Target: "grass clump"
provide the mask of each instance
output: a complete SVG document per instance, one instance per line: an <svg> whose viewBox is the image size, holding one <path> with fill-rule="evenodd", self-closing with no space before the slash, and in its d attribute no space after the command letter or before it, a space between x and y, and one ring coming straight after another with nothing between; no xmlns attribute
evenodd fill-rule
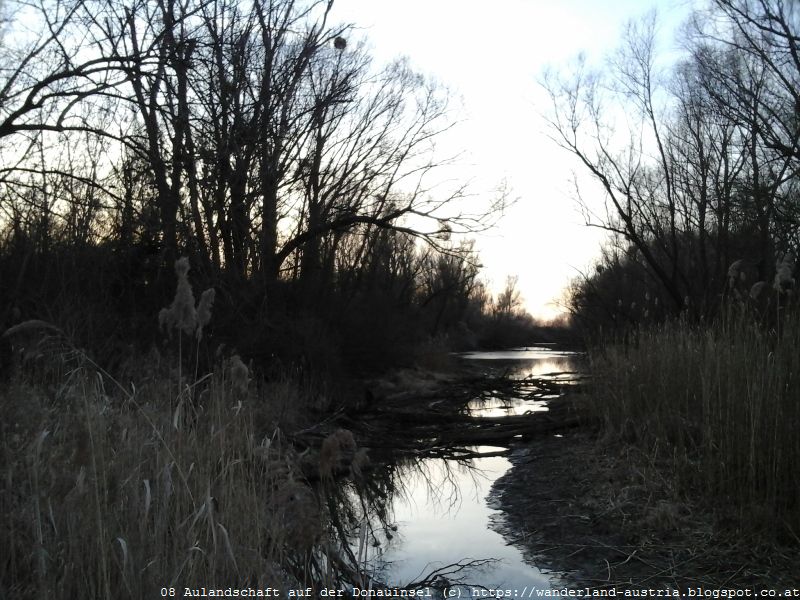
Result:
<svg viewBox="0 0 800 600"><path fill-rule="evenodd" d="M800 407L798 390L800 319L795 311L781 316L780 334L766 330L742 311L732 310L716 322L697 329L681 319L639 331L623 343L613 343L590 350L593 371L598 375L599 397L596 406L605 425L607 434L643 448L654 462L667 466L675 494L706 499L722 520L741 532L762 533L774 538L786 536L795 542L800 529L800 483L795 466L800 463Z"/></svg>

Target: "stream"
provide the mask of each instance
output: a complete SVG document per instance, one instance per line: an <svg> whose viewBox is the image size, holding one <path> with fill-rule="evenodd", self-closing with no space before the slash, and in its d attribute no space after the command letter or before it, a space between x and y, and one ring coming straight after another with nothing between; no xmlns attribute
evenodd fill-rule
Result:
<svg viewBox="0 0 800 600"><path fill-rule="evenodd" d="M390 585L403 586L447 565L471 560L494 559L498 561L476 568L469 568L457 573L463 593L482 585L488 595L493 590L533 590L550 588L550 577L523 559L521 552L501 535L503 516L492 493L492 486L512 465L505 456L495 455L459 461L443 458L425 458L398 468L389 513L396 530L375 553L373 563L380 578ZM463 353L459 356L476 374L496 377L553 379L567 384L580 378L582 355L543 346L503 351ZM474 416L496 417L548 411L547 400L559 397L555 394L536 400L497 398L490 396L468 402L467 411ZM481 453L502 452L505 448L476 446L471 449Z"/></svg>

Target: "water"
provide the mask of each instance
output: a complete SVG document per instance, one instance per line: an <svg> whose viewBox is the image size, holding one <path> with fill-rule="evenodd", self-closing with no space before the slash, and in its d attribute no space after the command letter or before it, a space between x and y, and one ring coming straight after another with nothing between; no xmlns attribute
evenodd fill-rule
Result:
<svg viewBox="0 0 800 600"><path fill-rule="evenodd" d="M518 379L529 378L543 379L566 385L573 383L582 377L580 361L580 356L574 352L557 350L543 346L498 351L461 353L461 357L473 364L476 370L488 376L505 376ZM546 400L557 398L559 394L542 394L538 401L492 397L474 400L467 405L472 415L481 415L489 417L520 415L530 412L547 412Z"/></svg>
<svg viewBox="0 0 800 600"><path fill-rule="evenodd" d="M392 514L398 530L381 555L384 580L393 585L405 585L438 568L467 559L497 558L498 562L479 570L469 570L463 574L465 583L484 586L490 589L550 589L549 578L534 566L525 562L520 551L494 530L503 517L493 504L490 492L493 483L511 467L510 462L501 455L472 459L468 467L443 459L424 459L413 468L404 469L401 475L402 489L393 499ZM568 378L554 373L575 370L578 366L576 354L542 347L500 352L475 352L462 355L479 372L517 377L546 377L561 381ZM508 415L548 410L542 400L528 401L490 397L485 400L471 402L469 408L475 414L490 416ZM488 452L500 448L480 447L475 451Z"/></svg>
<svg viewBox="0 0 800 600"><path fill-rule="evenodd" d="M581 376L582 368L580 362L581 355L571 351L563 351L544 346L534 346L525 348L497 351L460 353L461 358L472 362L479 371L492 375L506 374L510 377L520 378L533 377L565 381Z"/></svg>

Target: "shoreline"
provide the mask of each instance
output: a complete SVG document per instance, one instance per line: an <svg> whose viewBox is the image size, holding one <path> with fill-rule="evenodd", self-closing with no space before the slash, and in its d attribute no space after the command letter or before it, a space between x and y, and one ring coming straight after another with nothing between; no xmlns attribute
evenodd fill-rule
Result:
<svg viewBox="0 0 800 600"><path fill-rule="evenodd" d="M690 498L675 499L668 476L633 446L601 439L599 429L585 420L578 428L566 429L561 433L539 436L514 446L509 458L513 466L494 483L492 493L504 518L496 530L510 543L520 548L526 560L556 577L556 585L586 589L684 589L701 587L712 589L752 587L775 589L791 588L799 579L790 575L797 570L799 549L760 545L757 540L747 540L737 532L736 522L717 507L704 506ZM570 402L570 410L555 411L562 414L583 413L578 402L565 397L555 403Z"/></svg>

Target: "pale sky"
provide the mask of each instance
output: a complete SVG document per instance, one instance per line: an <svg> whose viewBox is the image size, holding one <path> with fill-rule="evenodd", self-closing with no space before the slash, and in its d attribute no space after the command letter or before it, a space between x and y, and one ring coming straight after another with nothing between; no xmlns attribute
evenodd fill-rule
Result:
<svg viewBox="0 0 800 600"><path fill-rule="evenodd" d="M569 156L545 136L546 126L540 115L548 109L545 95L536 83L546 65L561 66L581 52L599 61L616 47L624 22L656 6L667 42L672 39L672 29L688 15L689 3L663 0L496 0L491 3L478 0L336 0L333 11L334 22L351 22L362 28L377 61L382 63L404 54L416 69L440 82L462 98L461 124L448 143L462 151L465 177L474 181L474 191L491 190L505 178L511 189L511 196L518 199L493 232L476 237L484 268L483 277L491 282L494 292L503 287L507 275L519 275L519 286L531 315L547 318L559 313L556 303L570 279L590 265L598 253L602 237L601 231L586 227L573 195L572 176L574 165ZM597 189L585 188L581 194L600 197Z"/></svg>

